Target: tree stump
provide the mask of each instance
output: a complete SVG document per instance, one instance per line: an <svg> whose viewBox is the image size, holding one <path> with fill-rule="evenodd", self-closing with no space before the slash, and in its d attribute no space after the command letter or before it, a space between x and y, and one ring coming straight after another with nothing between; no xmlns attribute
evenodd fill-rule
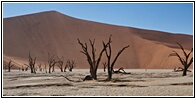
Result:
<svg viewBox="0 0 196 99"><path fill-rule="evenodd" d="M88 80L93 80L93 78L89 75L87 75L84 79L83 81Z"/></svg>

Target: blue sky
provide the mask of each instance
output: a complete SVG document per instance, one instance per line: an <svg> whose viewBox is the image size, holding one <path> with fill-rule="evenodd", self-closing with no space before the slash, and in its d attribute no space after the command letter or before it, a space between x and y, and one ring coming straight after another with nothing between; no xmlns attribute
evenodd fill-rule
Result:
<svg viewBox="0 0 196 99"><path fill-rule="evenodd" d="M78 3L30 3L26 2L28 3L3 3L3 18L17 16L21 15L28 14L45 11L54 10L70 16L82 19L88 20L105 23L118 25L125 26L140 28L154 30L169 32L174 33L188 34L193 35L193 4L191 3L132 3Z"/></svg>

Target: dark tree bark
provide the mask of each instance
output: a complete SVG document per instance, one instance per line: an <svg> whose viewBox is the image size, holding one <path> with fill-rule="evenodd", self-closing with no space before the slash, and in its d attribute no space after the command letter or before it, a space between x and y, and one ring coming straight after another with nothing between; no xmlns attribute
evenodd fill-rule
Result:
<svg viewBox="0 0 196 99"><path fill-rule="evenodd" d="M77 67L76 66L76 65L75 61L71 60L68 60L66 64L66 69L67 67L69 71L72 72L73 68Z"/></svg>
<svg viewBox="0 0 196 99"><path fill-rule="evenodd" d="M15 65L11 64L12 63L12 59L11 61L10 59L7 65L8 68L8 72L10 72L12 67Z"/></svg>
<svg viewBox="0 0 196 99"><path fill-rule="evenodd" d="M67 64L69 64L68 61L67 62L64 67L64 72L66 72L66 68L67 69L69 65Z"/></svg>
<svg viewBox="0 0 196 99"><path fill-rule="evenodd" d="M52 66L52 72L55 72L55 67L54 69L55 66L56 65Z"/></svg>
<svg viewBox="0 0 196 99"><path fill-rule="evenodd" d="M107 66L107 62L104 62L102 63L104 67L104 73L105 71Z"/></svg>
<svg viewBox="0 0 196 99"><path fill-rule="evenodd" d="M35 69L35 65L36 57L33 59L30 54L30 51L29 54L29 62L28 60L29 64L27 65L28 64L23 64L27 66L26 72L29 66L30 70L31 68L31 73L36 73Z"/></svg>
<svg viewBox="0 0 196 99"><path fill-rule="evenodd" d="M63 71L63 67L64 61L64 57L62 56L61 60L58 56L57 59L58 57L57 65L62 73Z"/></svg>
<svg viewBox="0 0 196 99"><path fill-rule="evenodd" d="M95 59L95 52L96 50L94 46L95 42L95 38L92 42L92 40L89 40L91 47L92 58L90 55L88 51L87 43L83 44L84 43L81 43L79 39L77 39L79 44L81 45L83 51L80 52L82 53L87 57L87 61L88 61L90 67L90 71L91 77L95 80L97 80L97 71L99 64L101 60L102 54L106 49L110 42L107 43L106 46L104 46L99 55L97 59Z"/></svg>
<svg viewBox="0 0 196 99"><path fill-rule="evenodd" d="M176 51L172 51L175 53L172 53L168 56L177 56L179 59L181 63L184 67L183 71L183 75L181 76L186 76L187 75L187 71L190 66L191 65L193 61L193 56L189 61L189 57L193 51L193 47L191 50L188 54L187 54L181 44L177 43L180 47L183 52L185 59L180 56Z"/></svg>
<svg viewBox="0 0 196 99"><path fill-rule="evenodd" d="M108 48L110 49L107 50L106 48L105 52L108 60L107 62L108 70L108 76L107 80L111 80L112 78L112 72L114 71L113 68L115 63L120 55L125 49L129 47L129 45L122 48L118 53L112 63L111 61L110 63L112 50L111 47L111 43L109 43L109 47ZM112 42L111 39L112 34L111 36L110 34L109 41L107 42ZM106 47L106 45L103 41L103 46ZM108 50L109 50L109 51L108 52Z"/></svg>
<svg viewBox="0 0 196 99"><path fill-rule="evenodd" d="M117 69L119 70L113 71L113 73L117 73L118 75L118 73L125 74L132 74L130 73L125 72L124 68L122 66L121 68Z"/></svg>
<svg viewBox="0 0 196 99"><path fill-rule="evenodd" d="M54 71L54 67L57 62L56 62L54 57L56 56L54 55L51 56L48 52L48 59L49 69L49 73L51 73L51 69L52 67Z"/></svg>

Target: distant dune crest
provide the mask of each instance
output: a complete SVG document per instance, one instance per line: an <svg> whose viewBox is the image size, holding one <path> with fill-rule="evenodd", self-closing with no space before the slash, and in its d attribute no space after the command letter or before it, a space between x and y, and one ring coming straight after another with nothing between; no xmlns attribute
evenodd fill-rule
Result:
<svg viewBox="0 0 196 99"><path fill-rule="evenodd" d="M80 53L81 48L77 41L77 38L84 42L88 43L88 39L96 39L95 46L98 53L103 47L102 42L108 40L109 35L113 34L112 41L113 54L117 54L118 51L125 45L131 45L125 52L124 51L117 61L114 67L115 68L123 67L126 68L161 69L165 69L177 67L182 66L177 57L168 57L172 50L175 50L183 55L176 42L179 42L188 52L193 46L193 36L189 35L179 34L174 34L163 32L150 30L138 29L136 28L119 26L100 23L84 20L79 19L68 16L55 11L48 11L44 12L13 17L3 19L3 54L6 62L7 59L11 59L21 65L28 62L28 54L30 50L33 57L37 57L37 64L42 63L47 63L47 58L48 53L54 54L60 56L58 57L64 56L65 60L69 59L73 59L77 64L77 68L89 68L87 61L85 56ZM104 54L101 62L107 60ZM100 64L99 69L104 67Z"/></svg>

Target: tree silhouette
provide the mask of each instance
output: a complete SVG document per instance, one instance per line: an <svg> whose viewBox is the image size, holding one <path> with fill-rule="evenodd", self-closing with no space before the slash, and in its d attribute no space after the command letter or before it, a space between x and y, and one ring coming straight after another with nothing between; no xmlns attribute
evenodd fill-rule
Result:
<svg viewBox="0 0 196 99"><path fill-rule="evenodd" d="M29 64L27 65L28 64L23 64L25 65L31 69L31 73L36 73L35 69L35 65L36 57L33 59L30 54L30 50L29 53L29 61L28 59Z"/></svg>
<svg viewBox="0 0 196 99"><path fill-rule="evenodd" d="M106 49L109 44L110 43L112 42L108 42L106 45L105 43L106 47L105 45L99 54L98 58L96 60L95 57L95 52L96 50L94 46L95 42L95 38L93 41L89 39L90 45L91 45L91 49L92 57L90 55L88 51L88 48L87 43L81 43L79 39L77 39L79 44L81 45L83 51L79 51L82 53L85 55L86 55L88 63L89 63L90 67L90 71L91 77L95 80L97 80L97 71L99 64L101 60L102 54Z"/></svg>
<svg viewBox="0 0 196 99"><path fill-rule="evenodd" d="M104 73L105 71L107 66L107 62L105 61L106 62L102 62L102 63L104 67Z"/></svg>
<svg viewBox="0 0 196 99"><path fill-rule="evenodd" d="M69 71L72 72L73 68L77 67L76 66L76 64L74 60L67 60L66 67L66 69L67 67Z"/></svg>
<svg viewBox="0 0 196 99"><path fill-rule="evenodd" d="M112 63L110 60L111 60L111 55L112 51L111 47L111 43L109 43L109 48L108 46L109 49L107 50L106 48L105 52L108 60L107 63L108 69L107 67L108 71L108 76L107 80L111 80L112 78L112 74L114 65L120 55L125 49L129 47L129 45L122 48L118 53L114 59ZM110 35L109 40L108 42L112 42L111 37L113 35ZM103 46L106 47L106 45L103 41ZM109 50L109 52L107 51Z"/></svg>
<svg viewBox="0 0 196 99"><path fill-rule="evenodd" d="M64 61L64 57L62 56L61 60L58 56L57 59L58 57L57 65L61 71L62 73L63 71L63 67Z"/></svg>
<svg viewBox="0 0 196 99"><path fill-rule="evenodd" d="M51 69L52 67L54 71L54 67L57 62L56 61L54 57L56 56L54 55L51 56L48 52L48 58L49 70L48 72L51 73Z"/></svg>
<svg viewBox="0 0 196 99"><path fill-rule="evenodd" d="M8 68L8 72L10 72L12 67L15 65L11 64L12 63L12 59L11 61L10 59L7 65Z"/></svg>
<svg viewBox="0 0 196 99"><path fill-rule="evenodd" d="M191 50L188 54L187 54L181 44L177 42L177 43L180 47L183 52L185 59L179 55L176 51L172 51L175 53L172 53L168 56L177 56L179 59L182 65L184 66L183 71L183 75L181 76L186 76L187 75L187 71L190 66L191 65L193 61L193 56L189 61L189 57L193 51L193 47Z"/></svg>

